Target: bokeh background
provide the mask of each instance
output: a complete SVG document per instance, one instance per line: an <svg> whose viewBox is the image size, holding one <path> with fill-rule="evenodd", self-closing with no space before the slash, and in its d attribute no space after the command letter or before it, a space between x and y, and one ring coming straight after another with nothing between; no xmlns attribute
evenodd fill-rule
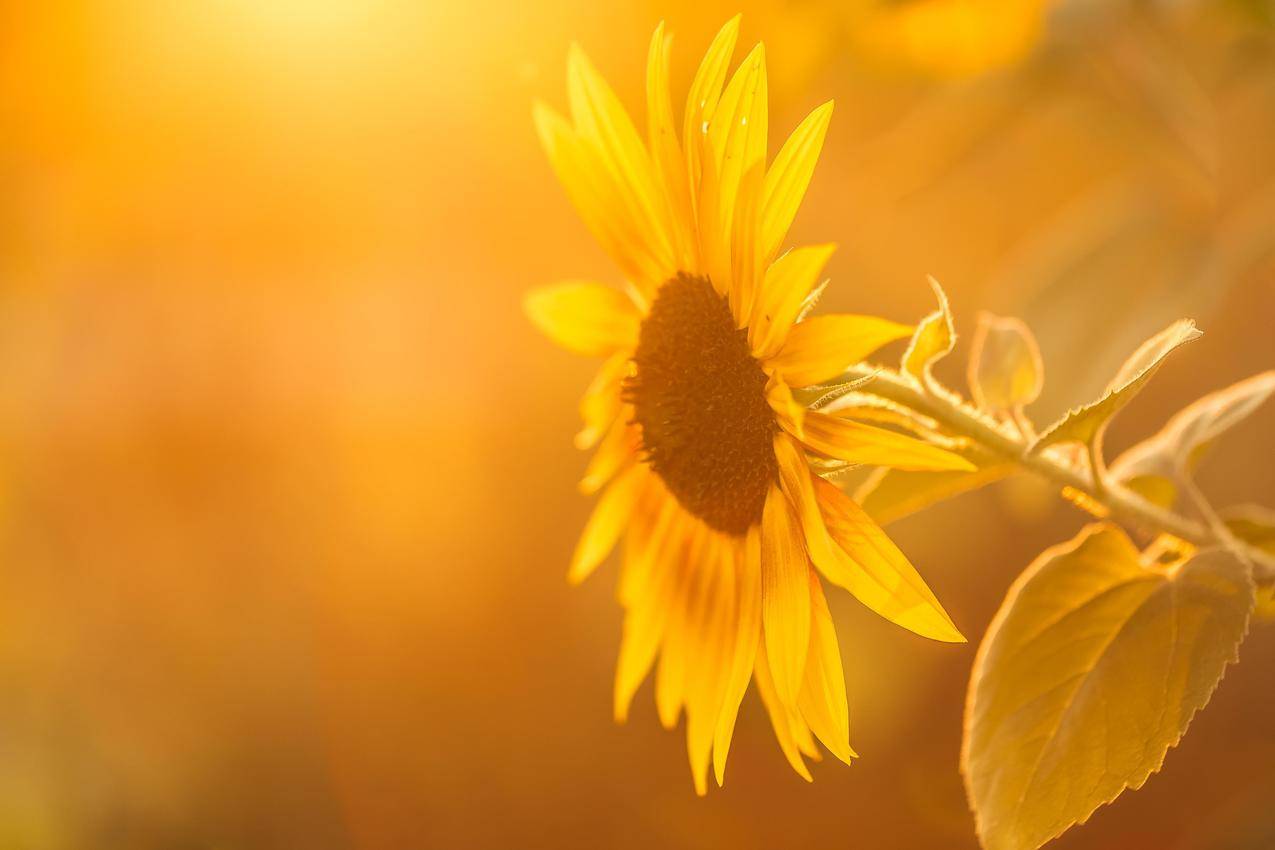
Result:
<svg viewBox="0 0 1275 850"><path fill-rule="evenodd" d="M569 590L564 568L589 505L576 494L575 402L592 368L538 338L520 313L521 292L560 277L618 278L578 221L537 148L529 113L534 96L563 104L566 46L578 39L640 116L646 43L661 17L677 35L673 79L680 93L719 23L743 10L745 41L767 41L775 134L830 97L839 106L794 240L838 240L825 307L913 320L932 308L926 273L945 284L967 340L979 308L1026 317L1041 339L1049 386L1031 413L1044 421L1097 392L1125 354L1172 318L1193 316L1205 331L1115 423L1113 451L1156 429L1178 405L1275 363L1275 9L1268 0L870 0L818 2L220 0L6 3L0 15L0 848L212 848L974 848L957 767L963 693L975 646L934 645L879 620L843 595L832 595L849 683L856 765L820 764L809 787L786 768L755 695L746 698L725 789L694 798L681 735L660 731L646 690L627 728L612 725L608 701L620 623L609 572ZM1267 848L1275 846L1275 628L1256 628L1211 704L1160 774L1057 844L1061 848ZM1041 548L1070 536L1084 518L1031 481L1012 480L896 523L891 530L975 643L1012 578ZM1265 410L1227 438L1200 473L1216 503L1275 502L1275 411ZM963 345L939 372L962 385Z"/></svg>

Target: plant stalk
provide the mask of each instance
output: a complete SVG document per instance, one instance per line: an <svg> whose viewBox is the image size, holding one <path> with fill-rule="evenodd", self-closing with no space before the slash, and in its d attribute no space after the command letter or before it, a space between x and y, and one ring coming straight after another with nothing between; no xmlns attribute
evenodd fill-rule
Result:
<svg viewBox="0 0 1275 850"><path fill-rule="evenodd" d="M1146 530L1171 534L1200 548L1219 546L1230 548L1252 565L1254 578L1263 584L1275 581L1275 558L1261 550L1194 519L1161 507L1110 481L1101 481L1087 470L1078 469L1045 452L1029 453L1029 441L954 396L928 391L919 383L893 370L865 364L849 368L843 380L863 380L857 391L884 399L912 410L937 422L955 434L969 439L985 450L1061 487L1070 487L1105 507L1111 517Z"/></svg>

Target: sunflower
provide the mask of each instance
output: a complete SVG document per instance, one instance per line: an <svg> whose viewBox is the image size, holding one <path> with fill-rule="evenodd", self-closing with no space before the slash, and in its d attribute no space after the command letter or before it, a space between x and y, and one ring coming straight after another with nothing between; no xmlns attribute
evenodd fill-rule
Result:
<svg viewBox="0 0 1275 850"><path fill-rule="evenodd" d="M913 470L972 469L965 460L921 439L800 404L791 390L828 382L881 346L910 334L911 327L856 314L807 317L833 244L780 249L813 172L833 108L831 101L810 112L767 165L767 83L764 49L759 43L726 82L739 30L738 16L720 29L693 78L679 140L668 85L669 36L657 26L648 50L646 142L617 98L577 45L567 60L570 119L537 102L534 120L552 166L589 229L625 274L623 288L575 279L535 290L526 297L526 313L547 336L575 353L605 358L579 407L585 425L575 440L581 449L595 449L580 490L600 496L574 552L568 579L581 582L619 546L623 557L618 593L625 615L614 692L614 714L623 723L635 692L655 664L655 697L659 719L670 730L685 710L688 754L697 793L705 793L710 762L720 785L738 712L750 679L755 683L786 759L800 776L811 779L804 758L819 759L815 738L844 762L853 759L840 651L820 576L902 627L940 641L964 640L909 561L859 506L816 471L859 463Z"/></svg>

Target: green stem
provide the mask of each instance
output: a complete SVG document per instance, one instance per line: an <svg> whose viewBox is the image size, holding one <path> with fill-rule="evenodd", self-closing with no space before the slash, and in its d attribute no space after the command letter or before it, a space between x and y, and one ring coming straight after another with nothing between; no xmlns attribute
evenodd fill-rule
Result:
<svg viewBox="0 0 1275 850"><path fill-rule="evenodd" d="M895 371L865 364L850 368L844 377L849 380L868 379L858 390L912 410L939 423L954 434L970 439L987 451L1061 487L1070 487L1104 506L1112 518L1147 530L1171 534L1198 547L1223 546L1236 550L1253 565L1255 577L1265 582L1275 580L1275 558L1261 550L1234 538L1226 539L1210 526L1147 501L1131 491L1112 482L1103 482L1046 452L1031 453L1026 439L952 395L928 392L918 383Z"/></svg>

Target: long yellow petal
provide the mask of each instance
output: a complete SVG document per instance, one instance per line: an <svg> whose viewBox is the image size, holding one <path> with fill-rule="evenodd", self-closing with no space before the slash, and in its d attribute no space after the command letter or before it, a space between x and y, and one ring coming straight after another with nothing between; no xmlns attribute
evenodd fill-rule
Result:
<svg viewBox="0 0 1275 850"><path fill-rule="evenodd" d="M811 473L803 455L790 437L782 434L776 436L774 444L782 488L797 510L811 560L819 571L833 583L847 590L869 608L889 620L923 636L947 642L960 642L964 640L917 572L882 530L871 521L858 506L836 487Z"/></svg>
<svg viewBox="0 0 1275 850"><path fill-rule="evenodd" d="M651 252L666 268L668 277L673 275L677 265L671 240L667 206L659 189L649 154L623 105L577 44L569 49L567 82L571 114L580 138L594 147L620 199L633 217L644 229Z"/></svg>
<svg viewBox="0 0 1275 850"><path fill-rule="evenodd" d="M631 352L627 350L612 355L602 366L582 397L578 407L584 427L577 434L574 441L577 449L586 450L595 446L609 430L622 408L622 382L630 371Z"/></svg>
<svg viewBox="0 0 1275 850"><path fill-rule="evenodd" d="M695 643L710 585L715 579L713 572L713 556L716 543L708 529L699 523L690 523L685 548L679 558L682 562L678 569L683 574L673 598L656 676L655 690L657 711L661 724L667 729L675 728L685 698L690 661L695 652Z"/></svg>
<svg viewBox="0 0 1275 850"><path fill-rule="evenodd" d="M802 441L813 450L830 457L855 463L916 471L935 471L946 470L973 471L977 468L963 457L918 439L881 428L814 411L807 411L804 417Z"/></svg>
<svg viewBox="0 0 1275 850"><path fill-rule="evenodd" d="M556 343L576 353L594 356L607 356L620 351L633 349L637 343L640 315L636 307L624 293L601 284L584 281L567 281L534 289L524 296L524 310L533 323Z"/></svg>
<svg viewBox="0 0 1275 850"><path fill-rule="evenodd" d="M760 529L754 526L747 533L736 554L738 572L736 584L736 628L730 665L730 671L717 721L713 745L713 766L718 786L723 784L727 758L740 704L752 676L761 630Z"/></svg>
<svg viewBox="0 0 1275 850"><path fill-rule="evenodd" d="M754 676L758 692L771 720L772 726L783 753L792 768L808 782L812 782L813 778L802 758L803 747L799 745L793 729L794 725L792 713L778 698L767 657L764 640L758 646Z"/></svg>
<svg viewBox="0 0 1275 850"><path fill-rule="evenodd" d="M648 53L646 94L647 98L648 142L654 166L668 205L672 222L672 236L679 267L685 269L698 268L693 212L691 208L685 161L674 124L669 81L669 50L672 38L661 21L653 34Z"/></svg>
<svg viewBox="0 0 1275 850"><path fill-rule="evenodd" d="M763 197L760 240L764 258L769 259L777 253L789 229L806 191L822 147L834 105L830 101L813 110L800 124L781 148L766 175Z"/></svg>
<svg viewBox="0 0 1275 850"><path fill-rule="evenodd" d="M698 619L698 640L693 641L694 650L689 663L686 696L688 755L697 794L705 795L715 731L731 671L736 625L736 565L733 541L719 536L712 561L712 570L705 604Z"/></svg>
<svg viewBox="0 0 1275 850"><path fill-rule="evenodd" d="M793 325L783 346L768 364L792 387L803 387L829 380L841 374L849 365L860 362L883 345L909 336L913 329L909 326L872 316L848 315L829 315L812 318Z"/></svg>
<svg viewBox="0 0 1275 850"><path fill-rule="evenodd" d="M710 45L697 71L687 96L682 141L686 157L691 209L697 209L698 188L702 177L703 161L708 150L707 132L708 124L715 112L727 74L739 33L740 16L736 15L721 28Z"/></svg>
<svg viewBox="0 0 1275 850"><path fill-rule="evenodd" d="M804 672L810 633L810 602L807 577L810 567L803 540L787 500L779 488L774 486L769 492L763 509L761 550L762 608L765 641L779 699L787 707L794 708Z"/></svg>
<svg viewBox="0 0 1275 850"><path fill-rule="evenodd" d="M606 490L600 498L587 523L574 553L568 573L568 581L577 585L590 575L609 555L631 516L646 471L644 465L635 464L618 477Z"/></svg>
<svg viewBox="0 0 1275 850"><path fill-rule="evenodd" d="M713 169L705 169L705 179L700 204L700 232L710 276L731 282L728 289L739 327L747 324L760 255L756 236L764 176L767 136L767 82L764 45L758 44L745 58L727 86L709 123L708 138L713 157Z"/></svg>
<svg viewBox="0 0 1275 850"><path fill-rule="evenodd" d="M623 628L613 696L615 720L625 722L633 696L650 669L664 635L670 611L677 597L680 582L685 575L682 553L685 542L686 527L682 513L676 509L661 513L661 519L651 532L647 544L637 556L643 562L627 570L629 576L638 577L627 589L629 597Z"/></svg>
<svg viewBox="0 0 1275 850"><path fill-rule="evenodd" d="M629 279L648 295L671 275L668 262L653 249L645 223L633 213L632 208L620 195L608 169L595 145L586 142L564 118L543 103L537 102L533 110L533 116L542 145L558 178L588 229Z"/></svg>
<svg viewBox="0 0 1275 850"><path fill-rule="evenodd" d="M916 570L888 536L856 503L834 485L815 477L814 488L819 508L830 536L847 557L831 564L831 569L820 568L827 579L848 591L867 607L889 620L919 635L943 642L961 643L965 640L937 599Z"/></svg>
<svg viewBox="0 0 1275 850"><path fill-rule="evenodd" d="M748 332L752 353L759 358L767 358L779 350L786 339L790 328L800 312L805 299L817 283L836 246L831 244L795 248L777 260L767 269L761 289L754 301L752 316Z"/></svg>
<svg viewBox="0 0 1275 850"><path fill-rule="evenodd" d="M797 703L813 734L835 755L847 764L857 755L849 745L849 718L844 676L837 638L826 600L818 578L812 571L809 578L812 607L811 645L804 682Z"/></svg>
<svg viewBox="0 0 1275 850"><path fill-rule="evenodd" d="M585 495L591 495L597 492L609 482L627 462L636 457L640 447L640 430L628 422L628 417L620 416L613 419L611 426L587 464L585 473L578 486L581 493Z"/></svg>
<svg viewBox="0 0 1275 850"><path fill-rule="evenodd" d="M771 373L765 386L765 393L768 404L782 429L799 437L804 433L804 420L808 409L796 401L790 389L780 376Z"/></svg>

